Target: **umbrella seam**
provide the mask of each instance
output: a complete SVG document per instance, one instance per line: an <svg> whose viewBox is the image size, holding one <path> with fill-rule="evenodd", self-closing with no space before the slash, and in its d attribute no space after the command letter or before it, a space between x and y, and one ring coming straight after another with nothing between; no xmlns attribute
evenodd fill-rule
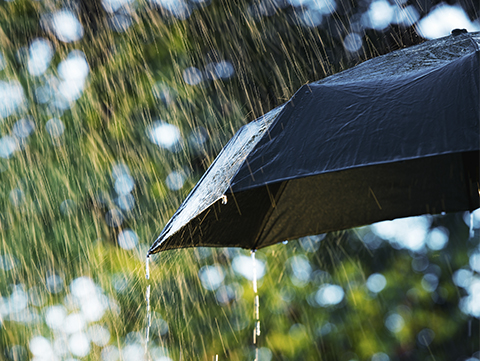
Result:
<svg viewBox="0 0 480 361"><path fill-rule="evenodd" d="M265 217L264 218L257 234L255 237L254 246L252 250L256 250L258 246L259 240L262 234L263 234L267 224L270 219L271 216L285 190L287 185L290 181L291 180L286 180L288 181L282 182L282 184L279 190L278 190L273 203L271 202L270 208L269 209ZM268 184L265 184L266 187L268 187Z"/></svg>

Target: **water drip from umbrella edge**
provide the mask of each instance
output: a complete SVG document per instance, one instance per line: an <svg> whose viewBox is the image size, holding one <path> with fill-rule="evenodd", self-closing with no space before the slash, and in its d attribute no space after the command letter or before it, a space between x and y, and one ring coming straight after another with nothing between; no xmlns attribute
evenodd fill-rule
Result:
<svg viewBox="0 0 480 361"><path fill-rule="evenodd" d="M258 361L258 356L259 350L258 348L257 337L260 336L260 331L259 308L259 298L257 286L257 280L256 263L255 254L256 250L251 250L251 254L253 266L253 278L252 283L253 281L254 301L254 319L255 323L253 331L253 343L255 346L255 357L254 361Z"/></svg>
<svg viewBox="0 0 480 361"><path fill-rule="evenodd" d="M151 325L151 319L150 298L150 292L151 286L147 284L146 293L146 300L147 306L146 323L145 344L145 355L147 355L148 351L148 346L150 329ZM148 280L150 279L149 264L150 259L150 255L148 254L146 258L146 279Z"/></svg>

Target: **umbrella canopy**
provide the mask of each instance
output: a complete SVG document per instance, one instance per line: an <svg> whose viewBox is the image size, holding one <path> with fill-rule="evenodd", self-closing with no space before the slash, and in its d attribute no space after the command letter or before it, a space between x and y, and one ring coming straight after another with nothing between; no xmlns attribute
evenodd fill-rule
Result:
<svg viewBox="0 0 480 361"><path fill-rule="evenodd" d="M379 221L421 214L473 210L480 206L479 189L480 113L480 33L464 33L431 41L369 60L353 68L302 87L288 102L241 128L227 144L168 223L150 249L149 254L169 249L200 246L257 249L289 239L359 226Z"/></svg>

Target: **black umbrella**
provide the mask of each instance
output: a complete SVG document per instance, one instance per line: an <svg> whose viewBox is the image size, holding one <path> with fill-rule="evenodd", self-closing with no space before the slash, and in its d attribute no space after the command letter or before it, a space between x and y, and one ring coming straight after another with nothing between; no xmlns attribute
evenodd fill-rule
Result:
<svg viewBox="0 0 480 361"><path fill-rule="evenodd" d="M169 249L200 246L257 249L289 239L359 226L383 220L422 214L473 210L479 207L480 88L480 33L461 33L390 53L365 62L353 68L300 88L290 101L240 129L224 148L152 245L148 255Z"/></svg>

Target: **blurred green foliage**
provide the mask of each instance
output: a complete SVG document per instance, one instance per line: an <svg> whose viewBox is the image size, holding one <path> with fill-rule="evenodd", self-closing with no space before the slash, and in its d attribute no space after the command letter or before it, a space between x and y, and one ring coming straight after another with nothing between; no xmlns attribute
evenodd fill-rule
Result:
<svg viewBox="0 0 480 361"><path fill-rule="evenodd" d="M355 1L338 3L337 10L318 27L305 27L298 19L298 7L279 8L270 3L219 0L190 2L196 6L188 18L177 18L157 4L139 1L129 5L131 25L112 29L112 15L96 0L69 2L18 0L0 3L0 50L6 65L0 72L0 81L20 81L26 100L0 123L0 136L10 135L18 119L32 117L36 130L12 156L0 159L0 251L4 265L0 271L0 350L0 360L23 360L33 358L31 339L39 334L51 340L72 337L53 330L44 321L48 306L67 304L73 279L89 276L111 300L103 317L97 321L111 332L108 344L126 350L129 338L138 331L144 343L146 321L144 257L149 246L221 148L240 126L288 100L302 84L327 76L372 57L422 41L413 27L393 26L384 31L364 30L362 50L353 54L344 50L343 37L351 30L350 18L366 5ZM478 233L471 239L461 214L435 216L431 227L444 226L449 232L448 246L440 251L426 250L424 255L396 249L386 242L372 249L362 239L373 236L368 227L327 235L315 252L307 252L301 243L280 244L256 253L267 264L267 272L260 282L261 356L262 360L385 360L383 353L393 360L465 360L479 350L479 320L460 312L459 302L467 293L452 282L452 273L469 265L469 256L478 245ZM232 260L245 250L176 250L153 258L151 282L152 321L149 350L166 347L172 360L209 359L218 354L220 359L241 360L255 357L252 341L254 295L249 281L232 271ZM82 96L63 109L39 101L35 90L58 76L58 66L74 50L82 50L90 69ZM108 212L119 207L112 167L125 162L134 181L134 208L122 212L123 222L112 227L106 218ZM83 25L83 38L68 43L60 41L46 24L51 13L64 8L70 9ZM46 74L36 77L28 73L28 45L39 36L52 42L54 55ZM207 79L197 85L187 84L183 71L191 66L205 71L211 62L230 61L236 74L231 77ZM148 130L157 119L177 126L183 140L175 150L165 149L149 141ZM218 291L205 290L199 277L201 267L218 264L233 295L225 302L219 301ZM27 306L38 316L28 321L17 321L7 308L16 286L40 300ZM314 298L324 284L340 285L346 294L340 303L322 308ZM294 283L291 262L293 256L302 256L313 269L306 282ZM380 293L371 293L364 284L372 272L384 274L387 284ZM125 250L118 246L119 234L130 228L140 239L135 249ZM174 169L188 176L181 190L170 190L165 179ZM51 118L61 118L66 130L59 138L52 138L44 126ZM434 291L427 291L421 282L434 265L440 281ZM91 343L88 355L76 357L87 360L107 359L105 347ZM385 326L390 314L399 315L404 325L394 333ZM198 146L188 140L200 128L207 140ZM421 256L429 265L423 270L415 270L411 263ZM58 293L47 280L53 273L61 279ZM472 17L478 16L478 4L463 4ZM268 16L261 15L263 3L272 6ZM160 359L151 352L136 359ZM67 307L69 313L79 312L78 306ZM67 359L72 356L68 351L57 359ZM168 324L168 331L161 327L160 319ZM120 279L126 286L115 286Z"/></svg>

